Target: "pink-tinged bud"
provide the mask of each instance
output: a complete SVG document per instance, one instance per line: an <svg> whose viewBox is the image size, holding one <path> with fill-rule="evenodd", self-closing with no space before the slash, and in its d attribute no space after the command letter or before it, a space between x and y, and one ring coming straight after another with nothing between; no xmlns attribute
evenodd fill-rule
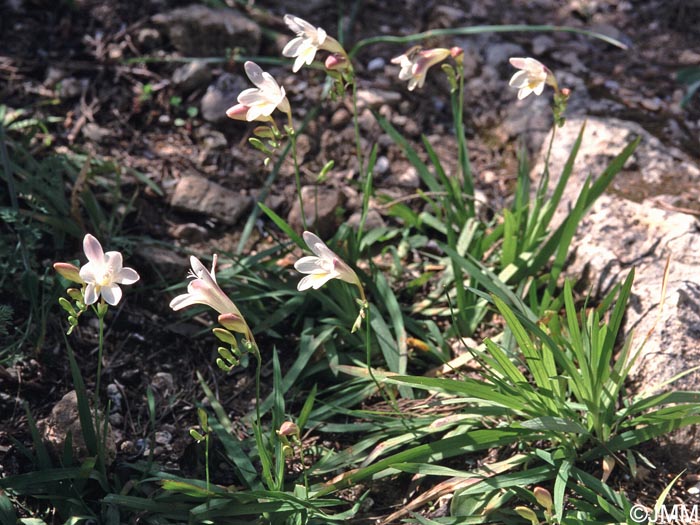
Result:
<svg viewBox="0 0 700 525"><path fill-rule="evenodd" d="M300 433L299 427L295 423L288 421L284 421L277 432L278 435L286 437L296 436L298 437Z"/></svg>
<svg viewBox="0 0 700 525"><path fill-rule="evenodd" d="M333 71L340 71L345 70L348 66L348 62L346 57L340 54L331 54L326 58L325 63L325 69Z"/></svg>
<svg viewBox="0 0 700 525"><path fill-rule="evenodd" d="M549 512L551 512L553 505L552 497L550 492L546 489L542 487L534 487L533 493L539 505Z"/></svg>
<svg viewBox="0 0 700 525"><path fill-rule="evenodd" d="M80 269L74 265L69 263L57 262L53 266L57 273L58 273L63 277L73 282L80 284L84 284L85 281L80 277Z"/></svg>
<svg viewBox="0 0 700 525"><path fill-rule="evenodd" d="M72 299L77 302L84 302L84 299L82 291L75 288L68 288L66 291L67 295Z"/></svg>
<svg viewBox="0 0 700 525"><path fill-rule="evenodd" d="M450 48L450 54L452 58L456 58L462 56L464 52L462 48L457 46L453 46L455 47Z"/></svg>
<svg viewBox="0 0 700 525"><path fill-rule="evenodd" d="M230 330L247 335L249 331L247 325L244 320L243 317L234 313L226 313L219 315L218 322L227 329Z"/></svg>
<svg viewBox="0 0 700 525"><path fill-rule="evenodd" d="M246 116L250 108L242 104L236 104L228 109L226 112L227 117L236 120L247 121Z"/></svg>
<svg viewBox="0 0 700 525"><path fill-rule="evenodd" d="M565 97L569 97L571 93L571 90L568 88L562 88L561 90L561 94Z"/></svg>

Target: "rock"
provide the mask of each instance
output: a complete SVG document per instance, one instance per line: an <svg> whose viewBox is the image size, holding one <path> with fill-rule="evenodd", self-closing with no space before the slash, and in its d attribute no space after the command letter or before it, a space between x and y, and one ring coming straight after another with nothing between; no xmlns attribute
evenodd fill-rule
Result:
<svg viewBox="0 0 700 525"><path fill-rule="evenodd" d="M38 427L51 450L57 455L62 456L68 434L72 437L72 449L74 457L79 461L86 459L89 455L83 434L78 411L77 393L73 390L64 395L62 399L53 407L49 417L39 422ZM107 423L107 432L105 444L106 461L108 465L113 462L116 456L116 446L111 425ZM104 421L100 415L100 432L104 427Z"/></svg>
<svg viewBox="0 0 700 525"><path fill-rule="evenodd" d="M153 377L150 384L154 391L158 392L162 397L166 397L170 394L174 392L174 380L173 375L167 372L157 372Z"/></svg>
<svg viewBox="0 0 700 525"><path fill-rule="evenodd" d="M176 239L183 240L188 243L198 243L206 240L208 233L207 229L200 225L190 222L191 223L178 224L171 227L168 231L169 234Z"/></svg>
<svg viewBox="0 0 700 525"><path fill-rule="evenodd" d="M242 78L228 73L224 73L211 85L208 88L205 94L202 98L200 106L202 116L206 121L214 123L220 123L228 120L225 111L236 103L237 97L245 88L251 87Z"/></svg>
<svg viewBox="0 0 700 525"><path fill-rule="evenodd" d="M82 133L84 137L90 141L99 143L101 142L112 134L111 131L98 125L94 123L86 123L82 128Z"/></svg>
<svg viewBox="0 0 700 525"><path fill-rule="evenodd" d="M174 189L170 201L172 206L183 211L201 213L216 218L226 224L235 225L239 217L251 207L252 201L250 197L225 188L198 175L193 174L185 176L179 180Z"/></svg>
<svg viewBox="0 0 700 525"><path fill-rule="evenodd" d="M498 67L509 63L509 58L514 57L523 57L527 55L522 47L516 44L508 42L501 42L497 43L493 43L485 48L485 62L491 66Z"/></svg>
<svg viewBox="0 0 700 525"><path fill-rule="evenodd" d="M640 390L663 389L700 390L700 374L689 374L670 385L660 386L674 376L700 364L700 235L696 218L672 210L675 196L693 194L700 198L700 168L686 154L662 144L636 123L590 117L588 121L581 148L564 196L565 203L573 203L586 175L598 176L613 157L635 136L642 136L641 143L612 186L612 192L601 196L581 222L574 243L576 249L574 261L567 271L573 278L587 273L600 295L625 278L631 268L635 267L635 279L624 325L626 335L632 334L632 353L636 351L649 336L632 370L632 376ZM559 174L584 119L572 117L557 133L556 145L550 158L550 170L553 175ZM679 454L694 458L700 454L697 427L689 427L670 436L671 443L679 445ZM670 255L670 270L666 295L662 299L662 286L665 264ZM533 175L541 173L542 162L533 171ZM564 214L560 212L554 219L560 223ZM539 155L544 156L546 144Z"/></svg>
<svg viewBox="0 0 700 525"><path fill-rule="evenodd" d="M225 149L228 147L228 142L224 134L218 130L212 129L210 126L204 125L198 127L195 131L195 137L200 140L206 151L213 151Z"/></svg>
<svg viewBox="0 0 700 525"><path fill-rule="evenodd" d="M217 9L195 4L165 13L157 14L151 18L154 23L163 27L175 48L186 56L223 56L230 47L237 46L243 47L248 54L255 55L259 52L261 33L260 28L237 10L226 8Z"/></svg>
<svg viewBox="0 0 700 525"><path fill-rule="evenodd" d="M420 178L416 168L409 164L403 171L391 175L386 180L382 181L382 187L398 187L412 189L417 189L420 185Z"/></svg>
<svg viewBox="0 0 700 525"><path fill-rule="evenodd" d="M211 71L207 63L202 60L193 60L178 68L173 72L172 79L173 84L177 87L184 93L188 93L210 82L212 75Z"/></svg>
<svg viewBox="0 0 700 525"><path fill-rule="evenodd" d="M377 89L359 89L357 93L357 97L358 111L367 108L377 109L384 104L396 104L401 101L401 94L396 91L392 91Z"/></svg>
<svg viewBox="0 0 700 525"><path fill-rule="evenodd" d="M330 123L332 127L337 129L343 127L348 124L351 120L352 116L348 110L344 108L340 108L332 115Z"/></svg>
<svg viewBox="0 0 700 525"><path fill-rule="evenodd" d="M364 226L364 232L373 229L385 227L386 223L380 213L374 209L370 209L367 213ZM361 217L361 211L355 211L350 217L347 222L348 225L357 230L359 226Z"/></svg>
<svg viewBox="0 0 700 525"><path fill-rule="evenodd" d="M136 37L136 41L139 45L142 50L151 50L155 48L160 43L161 37L160 32L154 28L142 28L137 32Z"/></svg>
<svg viewBox="0 0 700 525"><path fill-rule="evenodd" d="M78 97L87 90L89 83L89 79L80 79L73 77L68 77L61 80L57 87L58 95L60 98L65 100Z"/></svg>
<svg viewBox="0 0 700 525"><path fill-rule="evenodd" d="M540 56L550 51L555 48L556 44L554 40L550 36L544 35L537 35L532 41L532 51L535 56Z"/></svg>
<svg viewBox="0 0 700 525"><path fill-rule="evenodd" d="M183 278L182 268L188 266L188 262L186 258L177 254L174 250L153 245L138 245L135 251L136 255L145 261L156 270L158 274L167 280L173 280Z"/></svg>
<svg viewBox="0 0 700 525"><path fill-rule="evenodd" d="M386 156L382 155L377 158L374 169L376 173L381 174L386 174L390 167L390 161Z"/></svg>
<svg viewBox="0 0 700 525"><path fill-rule="evenodd" d="M345 202L345 195L337 188L318 186L305 186L301 188L301 193L307 229L314 229L322 237L332 236L342 218L338 214ZM300 232L304 229L300 204L296 197L287 218L288 222L293 229Z"/></svg>
<svg viewBox="0 0 700 525"><path fill-rule="evenodd" d="M155 433L154 440L156 444L161 445L168 445L172 440L172 434L167 431L157 431Z"/></svg>
<svg viewBox="0 0 700 525"><path fill-rule="evenodd" d="M386 65L386 61L381 57L377 57L370 60L367 64L367 71L369 72L380 71L384 69Z"/></svg>

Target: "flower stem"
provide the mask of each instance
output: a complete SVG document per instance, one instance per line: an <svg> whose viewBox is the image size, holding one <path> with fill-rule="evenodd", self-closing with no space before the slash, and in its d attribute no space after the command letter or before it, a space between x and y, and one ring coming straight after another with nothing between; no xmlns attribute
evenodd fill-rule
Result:
<svg viewBox="0 0 700 525"><path fill-rule="evenodd" d="M296 133L290 125L288 136L289 135L292 146L292 155L294 166L295 181L300 208L301 217L303 228L304 230L308 230L302 195L301 180L298 159L297 146Z"/></svg>
<svg viewBox="0 0 700 525"><path fill-rule="evenodd" d="M363 158L359 125L359 120L357 100L357 82L354 77L352 80L352 95L353 117L354 132L355 136L356 150L356 155L358 160L360 177L364 176L364 162Z"/></svg>

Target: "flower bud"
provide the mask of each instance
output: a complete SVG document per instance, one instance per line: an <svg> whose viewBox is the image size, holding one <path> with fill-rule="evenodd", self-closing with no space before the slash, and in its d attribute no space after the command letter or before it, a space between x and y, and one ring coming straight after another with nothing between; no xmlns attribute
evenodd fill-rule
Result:
<svg viewBox="0 0 700 525"><path fill-rule="evenodd" d="M300 433L299 427L295 423L288 421L284 421L277 432L278 435L286 437L296 436L298 437Z"/></svg>
<svg viewBox="0 0 700 525"><path fill-rule="evenodd" d="M348 61L346 57L341 54L330 54L325 61L325 68L332 71L340 71L345 70L348 66Z"/></svg>
<svg viewBox="0 0 700 525"><path fill-rule="evenodd" d="M553 505L552 497L550 492L546 489L542 487L534 487L533 493L539 505L543 507L546 511L551 513Z"/></svg>
<svg viewBox="0 0 700 525"><path fill-rule="evenodd" d="M532 525L538 525L538 519L536 514L532 509L523 506L519 506L514 508L515 512L523 518L529 520Z"/></svg>
<svg viewBox="0 0 700 525"><path fill-rule="evenodd" d="M227 329L236 332L246 335L248 334L248 328L243 317L237 314L231 313L226 313L219 315L218 322Z"/></svg>
<svg viewBox="0 0 700 525"><path fill-rule="evenodd" d="M66 279L76 283L84 284L84 280L79 276L80 269L73 264L61 262L56 262L53 266L57 273Z"/></svg>

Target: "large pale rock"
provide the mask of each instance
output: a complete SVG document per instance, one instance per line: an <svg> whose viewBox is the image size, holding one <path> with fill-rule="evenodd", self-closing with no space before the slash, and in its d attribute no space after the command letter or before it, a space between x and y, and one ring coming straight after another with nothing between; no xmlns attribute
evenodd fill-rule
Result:
<svg viewBox="0 0 700 525"><path fill-rule="evenodd" d="M677 195L700 194L700 167L679 150L667 147L636 124L612 119L589 118L582 144L564 200L570 204L576 199L587 174L598 176L611 160L636 136L642 136L640 144L609 192L598 199L581 223L574 242L576 249L575 258L568 270L570 276L577 277L584 273L598 293L603 293L616 283L621 282L631 269L635 268L635 279L624 326L625 331L633 337L632 349L638 349L648 336L632 372L640 391L659 387L663 390L676 389L700 391L700 372L692 372L670 386L661 385L675 376L700 364L700 233L696 217L672 210ZM560 173L582 124L583 119L570 119L558 133L549 165L553 177ZM691 427L671 437L675 443L685 445L689 454L700 454L700 440L695 439L696 427ZM662 298L664 269L670 256L668 288ZM541 162L533 171L533 177L538 177L542 169ZM560 223L564 216L562 212L555 220ZM640 202L629 200L626 196L636 197ZM544 158L544 147L539 157Z"/></svg>
<svg viewBox="0 0 700 525"><path fill-rule="evenodd" d="M38 427L42 433L44 440L55 454L59 456L63 453L66 442L67 436L71 434L73 455L79 461L86 459L89 453L85 441L79 416L76 390L72 390L63 396L53 408L49 417L39 422ZM111 425L107 423L107 433L105 441L106 462L111 465L116 456L116 444ZM100 415L100 433L104 427L104 422Z"/></svg>
<svg viewBox="0 0 700 525"><path fill-rule="evenodd" d="M226 224L233 225L243 213L249 209L252 204L252 199L248 196L225 188L198 175L187 175L180 179L174 189L171 199L171 205L180 210L204 214L218 219Z"/></svg>
<svg viewBox="0 0 700 525"><path fill-rule="evenodd" d="M260 27L236 10L225 8L216 9L200 5L194 4L186 7L175 9L169 12L158 14L152 17L153 22L163 27L167 32L173 46L184 55L191 56L223 56L228 48L239 47L246 49L249 54L256 55L259 49L261 34Z"/></svg>

